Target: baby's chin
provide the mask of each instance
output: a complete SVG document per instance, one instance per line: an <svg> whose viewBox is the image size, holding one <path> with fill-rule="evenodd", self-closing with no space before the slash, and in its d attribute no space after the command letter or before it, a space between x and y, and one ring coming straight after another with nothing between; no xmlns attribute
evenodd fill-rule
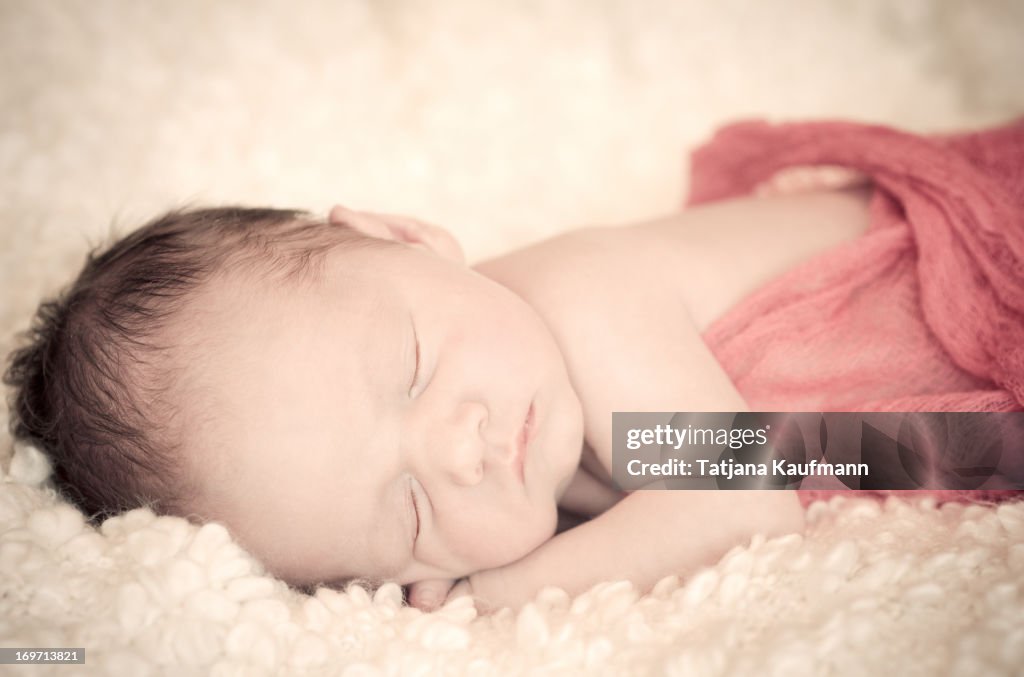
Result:
<svg viewBox="0 0 1024 677"><path fill-rule="evenodd" d="M525 538L516 542L515 548L502 550L500 555L495 556L492 552L490 557L481 560L473 573L480 570L498 568L512 563L525 557L551 539L557 531L558 518L557 503L553 498L545 513L543 521L539 521L535 529Z"/></svg>

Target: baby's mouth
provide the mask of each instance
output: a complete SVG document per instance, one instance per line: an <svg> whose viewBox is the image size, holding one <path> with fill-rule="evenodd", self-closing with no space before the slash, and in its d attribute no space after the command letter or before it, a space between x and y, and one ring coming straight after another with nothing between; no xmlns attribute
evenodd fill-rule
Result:
<svg viewBox="0 0 1024 677"><path fill-rule="evenodd" d="M513 464L516 472L521 482L525 485L525 465L528 448L533 435L533 429L535 413L534 408L534 404L531 400L531 403L517 439L517 445L516 456Z"/></svg>

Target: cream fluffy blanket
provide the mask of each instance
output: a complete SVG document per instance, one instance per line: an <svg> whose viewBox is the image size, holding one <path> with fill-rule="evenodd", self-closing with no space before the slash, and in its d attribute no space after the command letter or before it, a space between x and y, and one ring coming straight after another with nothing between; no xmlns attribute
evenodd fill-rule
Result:
<svg viewBox="0 0 1024 677"><path fill-rule="evenodd" d="M173 204L239 202L326 209L338 200L352 207L413 214L449 226L474 260L571 227L641 218L674 210L684 194L684 154L723 122L740 117L844 117L924 131L976 128L1024 111L1018 64L1024 63L1020 3L857 2L713 3L674 0L526 3L318 3L64 1L39 3L0 1L0 348L7 354L40 298L64 284L114 220L123 231ZM3 437L0 449L0 646L85 646L88 674L303 674L458 674L506 674L542 667L555 674L1016 674L1024 660L1024 505L970 506L840 498L811 507L809 534L742 546L689 581L667 580L641 599L627 582L602 585L572 601L553 589L519 612L477 619L465 600L430 616L400 605L399 589L387 585L371 598L359 588L302 598L270 578L216 524L201 528L140 510L109 521L97 532L47 489L44 457ZM67 674L68 668L33 667L24 674Z"/></svg>

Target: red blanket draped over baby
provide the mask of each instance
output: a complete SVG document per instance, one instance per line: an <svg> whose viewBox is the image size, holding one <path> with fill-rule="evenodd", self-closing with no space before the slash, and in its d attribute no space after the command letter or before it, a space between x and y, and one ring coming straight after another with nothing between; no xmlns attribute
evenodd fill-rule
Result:
<svg viewBox="0 0 1024 677"><path fill-rule="evenodd" d="M842 122L780 124L745 122L726 127L692 155L690 205L744 195L782 169L799 166L839 166L865 173L874 184L870 226L861 238L823 253L780 276L738 304L709 327L703 337L753 411L1024 411L1024 119L996 129L954 136L924 137L883 127ZM943 499L957 497L984 500L1006 498L1014 492L929 492ZM800 492L805 503L828 492Z"/></svg>

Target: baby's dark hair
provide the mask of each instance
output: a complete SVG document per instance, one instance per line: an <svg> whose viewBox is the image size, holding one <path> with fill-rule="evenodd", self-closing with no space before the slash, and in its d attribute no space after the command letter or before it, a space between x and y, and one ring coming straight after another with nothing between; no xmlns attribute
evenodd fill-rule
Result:
<svg viewBox="0 0 1024 677"><path fill-rule="evenodd" d="M189 301L216 275L242 273L280 285L319 282L327 254L340 245L367 246L390 244L347 227L319 220L303 210L233 207L172 210L106 247L92 247L77 278L55 298L41 302L27 335L28 343L11 354L3 381L12 388L10 430L15 438L35 445L52 461L54 487L95 523L129 509L147 506L159 513L186 516L197 486L180 456L183 427L179 409L166 396L177 378L170 328L195 321L187 309Z"/></svg>

